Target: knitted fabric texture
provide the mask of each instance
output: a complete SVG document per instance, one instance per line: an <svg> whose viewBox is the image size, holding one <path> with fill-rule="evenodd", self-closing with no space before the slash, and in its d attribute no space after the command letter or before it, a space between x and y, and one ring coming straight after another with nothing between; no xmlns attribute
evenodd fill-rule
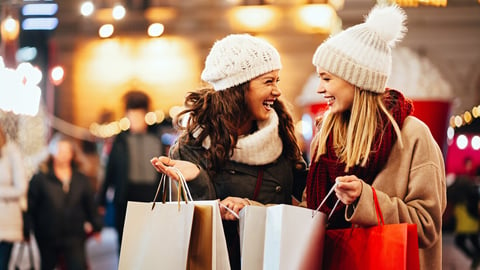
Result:
<svg viewBox="0 0 480 270"><path fill-rule="evenodd" d="M321 68L362 89L378 93L385 93L386 82L391 73L392 59L391 51L395 44L402 39L406 32L406 16L403 10L396 5L377 5L371 10L364 23L353 26L329 38L318 47L313 57L312 63L318 68Z"/></svg>
<svg viewBox="0 0 480 270"><path fill-rule="evenodd" d="M222 90L239 85L261 75L272 71L281 69L282 67L279 53L274 47L262 39L254 37L248 34L232 34L214 43L205 62L205 67L201 75L201 79L211 84L217 91Z"/></svg>
<svg viewBox="0 0 480 270"><path fill-rule="evenodd" d="M271 163L279 158L283 150L283 144L279 134L279 128L278 130L279 121L277 113L273 111L271 111L269 119L262 121L257 121L258 130L251 134L239 138L235 148L234 153L231 159L236 162L243 163L250 165L263 165Z"/></svg>

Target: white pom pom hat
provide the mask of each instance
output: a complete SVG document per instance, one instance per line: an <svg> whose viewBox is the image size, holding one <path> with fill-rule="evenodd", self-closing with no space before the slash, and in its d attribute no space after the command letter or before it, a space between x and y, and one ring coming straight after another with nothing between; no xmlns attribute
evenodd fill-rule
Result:
<svg viewBox="0 0 480 270"><path fill-rule="evenodd" d="M211 84L217 91L222 90L239 85L261 75L272 71L282 69L279 52L269 43L259 38L246 34L231 34L220 40L215 42L208 55L205 62L205 67L201 75L201 79Z"/></svg>
<svg viewBox="0 0 480 270"><path fill-rule="evenodd" d="M377 5L371 10L364 23L358 24L347 29L329 38L318 47L313 57L312 63L318 68L321 68L364 90L380 93L385 92L386 82L391 73L392 57L391 50L397 42L403 38L407 30L405 25L406 21L406 15L404 11L396 5Z"/></svg>

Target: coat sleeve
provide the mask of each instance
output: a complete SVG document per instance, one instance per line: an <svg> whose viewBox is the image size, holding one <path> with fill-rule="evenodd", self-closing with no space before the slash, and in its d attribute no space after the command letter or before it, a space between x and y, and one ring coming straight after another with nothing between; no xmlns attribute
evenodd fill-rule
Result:
<svg viewBox="0 0 480 270"><path fill-rule="evenodd" d="M5 200L9 200L18 201L26 195L27 187L27 181L25 173L24 161L23 161L20 150L16 144L9 142L4 146L6 150L5 152L6 154L4 158L8 159L8 163L10 164L10 173L12 180L12 185L2 185L2 188L0 190L0 199ZM2 149L0 147L0 152Z"/></svg>
<svg viewBox="0 0 480 270"><path fill-rule="evenodd" d="M443 156L439 148L426 125L419 121L410 119L409 124L402 129L402 136L404 145L402 149L397 142L393 149L386 166L375 179L372 185L376 191L381 210L386 224L401 223L409 223L417 225L420 248L428 248L435 244L440 236L442 224L442 215L446 205L446 188ZM377 225L377 220L371 186L363 182L361 195L356 206L350 205L346 207L346 218L349 222L365 226Z"/></svg>
<svg viewBox="0 0 480 270"><path fill-rule="evenodd" d="M83 187L83 195L85 211L87 216L87 220L91 223L93 227L93 231L98 232L102 230L103 224L103 220L101 216L98 211L97 204L95 200L94 192L90 182L87 177L82 174L79 174L82 179Z"/></svg>
<svg viewBox="0 0 480 270"><path fill-rule="evenodd" d="M175 159L189 161L197 165L200 170L199 174L196 178L191 180L187 183L190 190L192 196L194 200L213 200L217 198L214 185L206 169L206 162L203 160L201 155L204 150L200 147L195 147L184 145L185 144L179 145L178 142L175 146L171 148L170 153L170 158Z"/></svg>
<svg viewBox="0 0 480 270"><path fill-rule="evenodd" d="M120 150L122 147L119 141L119 135L114 140L109 154L108 155L106 164L105 169L105 176L103 180L102 184L98 193L98 205L105 207L107 203L107 199L106 196L108 188L114 186L116 181L122 175L119 175L119 169L118 169L121 165L118 158L126 154Z"/></svg>

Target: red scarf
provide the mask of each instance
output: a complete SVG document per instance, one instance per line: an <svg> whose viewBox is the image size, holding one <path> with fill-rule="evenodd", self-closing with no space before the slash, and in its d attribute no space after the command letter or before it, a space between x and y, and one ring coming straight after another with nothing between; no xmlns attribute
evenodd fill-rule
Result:
<svg viewBox="0 0 480 270"><path fill-rule="evenodd" d="M327 140L327 153L320 156L319 161L312 161L307 178L306 190L307 196L307 204L309 208L316 209L320 203L324 198L335 182L336 177L347 175L354 175L371 185L375 178L385 165L396 139L396 134L392 125L386 115L382 114L382 118L378 125L377 131L372 148L377 151L371 151L365 167L357 166L350 168L348 172L344 172L346 164L339 162L333 146L333 139L330 135ZM398 91L388 88L383 97L384 103L401 129L405 118L413 112L413 106L411 101L407 99ZM334 211L329 223L335 227L347 227L351 226L344 218L344 205L340 204ZM322 207L321 212L330 213L337 199L336 196L331 196Z"/></svg>

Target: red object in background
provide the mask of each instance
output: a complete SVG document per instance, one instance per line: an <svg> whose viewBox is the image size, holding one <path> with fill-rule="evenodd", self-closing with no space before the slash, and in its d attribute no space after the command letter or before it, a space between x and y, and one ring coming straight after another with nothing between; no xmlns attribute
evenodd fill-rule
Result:
<svg viewBox="0 0 480 270"><path fill-rule="evenodd" d="M452 140L450 145L448 147L448 154L446 160L446 173L462 174L466 173L464 164L465 158L469 157L472 161L472 165L475 172L480 166L480 159L479 150L472 149L471 141L473 136L479 134L464 134L467 138L469 143L465 149L459 149L456 143L459 134L456 134Z"/></svg>
<svg viewBox="0 0 480 270"><path fill-rule="evenodd" d="M446 135L450 114L451 101L435 100L413 100L414 110L413 115L421 120L429 127L434 138L442 150L444 153L446 149ZM321 114L328 109L327 103L317 103L309 106L308 111L312 116L314 120L315 117Z"/></svg>
<svg viewBox="0 0 480 270"><path fill-rule="evenodd" d="M429 127L432 134L437 143L441 148L443 153L445 153L446 149L447 130L449 122L451 103L450 101L440 100L413 100L414 108L413 115L420 119Z"/></svg>

